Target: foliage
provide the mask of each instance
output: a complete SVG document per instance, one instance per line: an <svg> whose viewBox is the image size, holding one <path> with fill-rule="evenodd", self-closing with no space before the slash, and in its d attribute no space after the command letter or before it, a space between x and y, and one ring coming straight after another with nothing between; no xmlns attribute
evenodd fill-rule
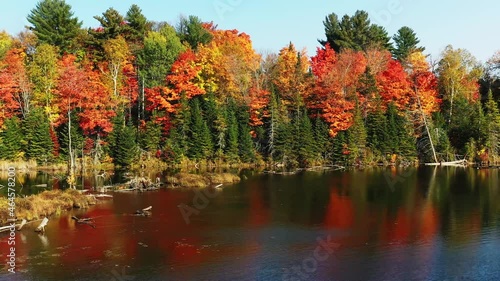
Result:
<svg viewBox="0 0 500 281"><path fill-rule="evenodd" d="M449 160L457 153L468 154L471 159L498 161L500 124L498 111L499 55L491 57L484 76L482 67L468 51L448 46L436 66L430 64L414 31L404 26L393 36L394 48L384 28L371 22L364 10L340 18L332 12L325 20L325 39L312 58L289 42L277 53L256 53L249 34L233 29L222 29L195 16L183 17L173 26L164 22L149 22L138 5L132 5L124 16L111 7L96 18L97 27L84 30L63 0L42 0L28 17L32 27L15 36L0 31L0 159L36 160L41 163L93 156L95 165L105 159L120 166L129 166L141 156L155 157L172 164L205 163L209 165L269 162L270 167L304 167L336 163L344 165L412 160L417 156L423 161L435 161L428 150L431 137L440 159ZM479 99L479 78L482 85L483 103ZM49 30L45 23L58 28Z"/></svg>
<svg viewBox="0 0 500 281"><path fill-rule="evenodd" d="M74 51L76 38L78 37L82 24L71 10L71 6L64 1L66 0L41 0L31 11L27 18L28 22L32 25L31 29L33 30L40 43L44 43L58 47L60 52L62 53Z"/></svg>
<svg viewBox="0 0 500 281"><path fill-rule="evenodd" d="M425 47L419 47L420 40L418 39L414 30L406 26L400 28L393 37L395 45L392 51L393 57L397 60L403 63L408 59L409 55L415 52L425 52Z"/></svg>
<svg viewBox="0 0 500 281"><path fill-rule="evenodd" d="M358 10L352 17L345 15L341 19L334 13L328 15L324 21L326 40L320 40L320 42L324 47L328 44L337 52L348 49L359 51L365 51L371 48L378 48L390 50L392 48L389 37L386 30L381 26L371 23L367 12Z"/></svg>

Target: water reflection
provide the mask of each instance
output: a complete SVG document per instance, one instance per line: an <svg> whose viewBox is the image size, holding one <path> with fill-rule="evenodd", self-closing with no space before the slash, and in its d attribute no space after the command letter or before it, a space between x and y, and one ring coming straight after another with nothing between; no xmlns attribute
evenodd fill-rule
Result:
<svg viewBox="0 0 500 281"><path fill-rule="evenodd" d="M251 176L239 184L227 187L213 196L208 205L190 218L191 224L186 224L177 206L181 204L191 205L196 194L190 190L165 190L158 192L135 194L115 193L113 199L86 210L77 210L51 219L44 236L37 235L29 227L18 234L18 270L29 280L107 280L112 279L112 273L125 271L139 280L282 280L283 269L299 265L314 252L319 237L331 237L332 241L340 244L338 251L327 260L317 264L315 271L306 273L309 280L441 280L457 278L479 280L491 280L500 275L500 253L496 250L500 246L498 170L481 170L453 168L424 167L416 169L368 169L360 171L317 173L310 172L292 176L263 175ZM95 230L87 225L77 225L70 217L75 215L95 218ZM153 216L149 218L132 216L133 211L153 205ZM7 252L6 236L1 236L0 241L1 259ZM38 174L29 176L25 183L42 176ZM84 185L96 184L90 178Z"/></svg>

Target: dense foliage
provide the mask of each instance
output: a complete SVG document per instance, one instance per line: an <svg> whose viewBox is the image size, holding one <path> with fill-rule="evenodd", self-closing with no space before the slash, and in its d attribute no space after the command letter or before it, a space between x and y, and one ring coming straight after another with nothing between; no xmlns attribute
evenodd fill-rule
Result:
<svg viewBox="0 0 500 281"><path fill-rule="evenodd" d="M169 163L178 163L187 160L224 164L265 162L285 166L309 166L334 163L371 164L379 162L452 160L458 153L472 160L496 161L500 152L500 123L497 96L500 55L494 56L484 68L466 50L447 47L438 62L432 65L427 61L415 32L410 27L403 27L391 38L383 27L371 23L366 12L358 11L352 16L328 15L324 21L326 38L311 58L291 43L275 54L260 55L254 49L249 35L236 30L224 30L195 16L182 17L176 27L164 22L149 22L136 4L124 15L111 8L95 18L100 26L85 30L64 0L41 0L27 18L32 27L16 36L0 32L0 158L11 161L34 159L41 163L61 162L86 157L95 161L111 161L120 166L129 166L142 157L157 157ZM431 139L438 153L435 159L429 145Z"/></svg>

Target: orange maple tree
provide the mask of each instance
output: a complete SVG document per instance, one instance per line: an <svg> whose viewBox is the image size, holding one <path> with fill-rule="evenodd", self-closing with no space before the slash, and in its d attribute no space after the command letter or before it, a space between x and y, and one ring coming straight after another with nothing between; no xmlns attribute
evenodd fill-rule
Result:
<svg viewBox="0 0 500 281"><path fill-rule="evenodd" d="M394 103L399 110L403 110L407 108L412 98L412 93L411 86L409 82L407 73L404 70L400 62L396 60L392 59L388 62L386 70L382 71L377 77L377 84L379 91L385 106L392 102Z"/></svg>
<svg viewBox="0 0 500 281"><path fill-rule="evenodd" d="M308 100L308 107L311 109L321 110L323 119L329 124L330 130L330 134L333 138L341 131L347 130L352 124L353 110L355 105L354 100L357 95L356 90L356 84L361 74L365 73L366 67L366 60L362 53L349 50L336 54L334 50L327 44L324 49L318 48L316 56L312 57L311 62L312 71L315 77L315 86L312 94Z"/></svg>
<svg viewBox="0 0 500 281"><path fill-rule="evenodd" d="M3 59L0 63L0 127L2 126L5 118L9 118L20 113L23 115L27 114L29 110L29 105L32 85L29 81L24 63L26 55L23 49L15 48L8 51Z"/></svg>
<svg viewBox="0 0 500 281"><path fill-rule="evenodd" d="M437 77L431 72L429 63L426 60L424 55L420 52L412 52L408 58L408 67L407 71L409 74L409 79L412 85L412 89L416 100L417 94L420 101L421 107L424 113L428 115L439 110L441 99L439 98ZM418 104L415 101L412 108L417 108Z"/></svg>
<svg viewBox="0 0 500 281"><path fill-rule="evenodd" d="M187 50L180 54L177 60L173 63L170 74L166 76L167 86L162 86L146 89L146 98L149 102L147 108L149 110L154 110L161 113L154 121L162 123L166 126L168 125L170 119L170 115L176 112L180 105L179 102L183 95L189 100L195 96L205 94L205 90L200 87L196 84L196 80L199 76L201 69L201 67L195 63L196 57L195 53L191 50Z"/></svg>
<svg viewBox="0 0 500 281"><path fill-rule="evenodd" d="M86 135L96 135L99 137L103 136L111 132L113 128L111 119L117 115L113 109L116 108L116 101L110 95L110 93L103 82L99 72L88 65L85 66L86 79L80 82L85 83L85 94L81 101L81 105L82 111L79 115L80 119L80 126Z"/></svg>
<svg viewBox="0 0 500 281"><path fill-rule="evenodd" d="M57 127L67 121L68 117L67 113L81 106L82 99L85 97L88 85L87 74L84 69L80 68L76 62L76 57L73 55L64 55L58 63L59 71L60 73L57 82L57 87L55 93L55 102L63 114L60 114L54 125Z"/></svg>

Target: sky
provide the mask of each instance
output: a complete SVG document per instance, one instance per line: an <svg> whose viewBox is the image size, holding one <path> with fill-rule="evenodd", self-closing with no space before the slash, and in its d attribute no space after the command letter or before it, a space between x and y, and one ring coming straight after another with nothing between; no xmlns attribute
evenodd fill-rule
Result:
<svg viewBox="0 0 500 281"><path fill-rule="evenodd" d="M385 27L391 36L402 26L409 26L414 30L426 49L425 53L430 55L433 60L439 59L439 55L447 45L468 50L479 60L484 62L500 49L500 44L498 12L500 8L500 1L490 0L462 1L440 0L353 0L346 1L336 0L309 0L305 1L289 0L185 0L181 1L161 0L66 0L78 18L83 21L84 27L98 27L98 22L92 17L101 14L111 7L124 14L133 3L140 6L148 20L163 21L176 24L180 15L195 15L206 21L212 21L222 29L237 29L250 35L255 49L260 52L277 52L291 41L299 49L306 48L310 56L314 54L318 46L317 39L325 39L323 21L328 14L335 13L340 17L346 14L353 15L356 10L364 10L370 13L371 21ZM0 12L0 29L15 35L28 25L26 18L38 1L34 0L18 0L12 1L2 0Z"/></svg>

